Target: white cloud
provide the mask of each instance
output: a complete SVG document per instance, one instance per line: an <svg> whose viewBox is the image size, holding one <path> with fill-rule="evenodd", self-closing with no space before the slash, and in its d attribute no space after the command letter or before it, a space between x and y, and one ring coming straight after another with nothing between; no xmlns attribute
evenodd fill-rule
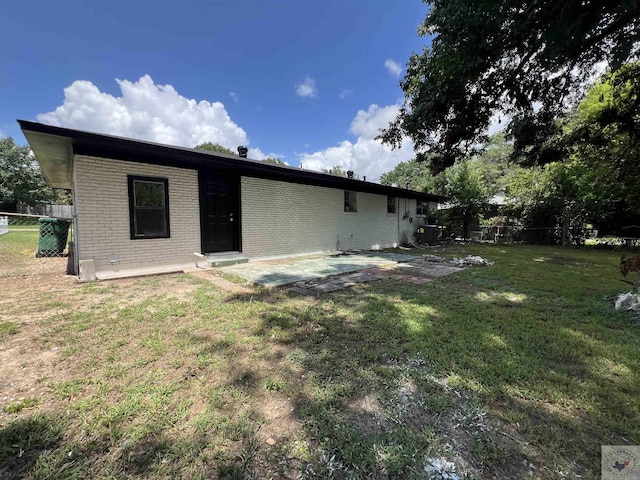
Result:
<svg viewBox="0 0 640 480"><path fill-rule="evenodd" d="M348 89L343 89L338 95L340 99L345 99L351 95L352 94L352 90Z"/></svg>
<svg viewBox="0 0 640 480"><path fill-rule="evenodd" d="M384 65L390 74L396 76L394 77L399 77L402 71L402 69L401 65L390 58L389 58L385 60Z"/></svg>
<svg viewBox="0 0 640 480"><path fill-rule="evenodd" d="M229 95L234 101L234 102L238 103L239 102L239 98L237 94L234 92L230 92Z"/></svg>
<svg viewBox="0 0 640 480"><path fill-rule="evenodd" d="M187 147L191 147L204 142L218 143L234 151L238 145L247 145L249 142L245 131L231 120L223 104L219 102L199 101L183 97L170 85L156 85L149 75L145 75L136 82L116 79L121 91L121 96L117 97L102 92L89 81L79 80L74 82L64 90L64 102L53 111L36 116L40 122L51 125L92 131Z"/></svg>
<svg viewBox="0 0 640 480"><path fill-rule="evenodd" d="M374 139L379 133L379 129L387 127L397 114L401 106L393 105L383 107L373 104L366 110L359 110L350 126L350 132L357 137L355 143L348 140L344 140L336 146L313 153L305 153L300 155L300 162L304 168L319 171L339 165L343 170L352 170L361 177L366 176L368 181L379 181L380 175L391 170L400 162L409 160L414 157L413 142L406 137L401 148L394 150Z"/></svg>
<svg viewBox="0 0 640 480"><path fill-rule="evenodd" d="M7 137L6 136L4 132L0 129L0 139L3 138Z"/></svg>
<svg viewBox="0 0 640 480"><path fill-rule="evenodd" d="M262 160L268 157L264 153L260 150L262 149L255 147L257 148L249 148L247 156L249 159L258 160Z"/></svg>
<svg viewBox="0 0 640 480"><path fill-rule="evenodd" d="M305 77L302 83L296 85L296 94L301 97L308 97L312 98L317 96L317 90L315 80L309 76L305 76Z"/></svg>

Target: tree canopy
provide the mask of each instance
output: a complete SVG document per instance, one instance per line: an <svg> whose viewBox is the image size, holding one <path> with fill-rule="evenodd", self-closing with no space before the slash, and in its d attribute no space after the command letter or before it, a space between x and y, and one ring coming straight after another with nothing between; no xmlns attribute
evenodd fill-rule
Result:
<svg viewBox="0 0 640 480"><path fill-rule="evenodd" d="M462 232L464 239L469 237L469 226L474 216L483 212L492 193L483 182L479 164L468 159L457 163L437 177L435 181L439 192L449 197L449 205L450 215L462 218Z"/></svg>
<svg viewBox="0 0 640 480"><path fill-rule="evenodd" d="M51 202L56 199L56 194L46 180L33 156L29 147L16 145L12 138L0 139L0 203L13 209L18 202L32 205Z"/></svg>
<svg viewBox="0 0 640 480"><path fill-rule="evenodd" d="M262 162L277 165L287 165L281 159L272 157L268 157L264 159L263 158Z"/></svg>
<svg viewBox="0 0 640 480"><path fill-rule="evenodd" d="M434 156L430 153L423 155L427 162L412 161L400 164L394 170L383 175L382 180L388 183L410 181L412 185L428 185L428 190L455 198L457 189L460 193L459 208L469 204L471 217L481 212L479 205L465 200L465 188L475 183L474 191L479 193L477 178L471 178L469 173L480 176L484 188L490 193L501 191L506 193L507 203L500 216L489 220L516 225L524 229L520 238L541 243L583 243L586 226L591 226L603 234L624 235L629 226L640 224L640 190L637 185L640 174L640 62L625 65L613 73L605 74L589 88L581 101L572 107L568 113L556 119L555 134L545 138L536 154L556 159L540 165L520 165L512 161L514 144L498 133L482 146L482 153L458 159L455 164L436 176L432 176L428 167ZM473 169L468 173L461 169L465 161ZM466 195L473 200L475 195ZM458 216L465 214L460 209Z"/></svg>
<svg viewBox="0 0 640 480"><path fill-rule="evenodd" d="M196 149L211 151L221 153L233 155L237 155L237 152L233 152L233 151L219 144L215 144L211 142L206 142L195 146Z"/></svg>
<svg viewBox="0 0 640 480"><path fill-rule="evenodd" d="M599 220L615 229L630 223L637 223L637 219L640 214L640 189L637 182L640 177L640 87L640 61L624 66L616 72L605 75L600 81L590 88L586 97L577 107L565 125L563 133L558 141L568 153L570 161L580 161L597 179L599 194Z"/></svg>
<svg viewBox="0 0 640 480"><path fill-rule="evenodd" d="M328 169L322 169L322 172L325 173L341 177L347 177L347 172L342 169L343 168L339 166L335 166Z"/></svg>
<svg viewBox="0 0 640 480"><path fill-rule="evenodd" d="M496 2L486 0L423 0L431 7L425 20L419 27L418 34L432 37L431 47L411 56L405 76L400 84L405 94L405 101L397 117L377 138L397 148L407 135L413 141L417 152L430 151L433 155L431 164L434 173L442 171L463 155L471 152L485 140L485 133L496 113L511 119L507 130L514 140L515 155L536 147L557 129L556 118L574 103L586 84L604 63L614 70L639 53L640 29L640 2L632 0L507 0Z"/></svg>
<svg viewBox="0 0 640 480"><path fill-rule="evenodd" d="M406 188L419 191L433 191L433 180L429 171L429 162L420 162L415 159L405 162L401 162L392 170L381 175L380 179L380 183L384 185L395 186L402 188Z"/></svg>

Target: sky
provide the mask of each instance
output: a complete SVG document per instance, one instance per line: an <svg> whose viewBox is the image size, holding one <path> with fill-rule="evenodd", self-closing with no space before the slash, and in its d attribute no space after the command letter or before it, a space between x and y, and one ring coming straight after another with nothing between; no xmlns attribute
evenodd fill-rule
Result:
<svg viewBox="0 0 640 480"><path fill-rule="evenodd" d="M297 0L237 0L127 1L33 0L29 2L4 2L0 15L0 137L11 136L18 144L26 144L15 119L24 119L47 124L189 147L208 141L236 150L239 145L249 146L249 158L278 157L289 165L318 170L339 166L373 182L399 163L413 158L413 144L407 139L400 150L392 150L373 139L395 116L404 97L399 85L411 53L422 51L428 40L417 35L417 25L423 21L428 7L419 0L324 0L316 3Z"/></svg>

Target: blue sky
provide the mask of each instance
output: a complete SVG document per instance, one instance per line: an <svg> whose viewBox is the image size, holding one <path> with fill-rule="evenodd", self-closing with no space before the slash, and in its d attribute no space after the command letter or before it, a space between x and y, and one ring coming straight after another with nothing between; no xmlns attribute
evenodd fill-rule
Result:
<svg viewBox="0 0 640 480"><path fill-rule="evenodd" d="M4 47L0 73L0 135L11 136L19 143L25 142L15 121L18 117L50 124L188 146L208 140L233 148L242 143L249 145L251 158L277 155L291 165L315 169L340 165L376 181L380 174L412 156L412 142L393 152L372 139L394 116L403 95L398 85L411 52L421 50L427 40L416 35L416 26L423 20L428 7L419 0L388 1L376 0L326 0L321 2L252 0L121 1L97 2L63 0L56 2L35 0L31 2L5 2L0 17L0 43Z"/></svg>

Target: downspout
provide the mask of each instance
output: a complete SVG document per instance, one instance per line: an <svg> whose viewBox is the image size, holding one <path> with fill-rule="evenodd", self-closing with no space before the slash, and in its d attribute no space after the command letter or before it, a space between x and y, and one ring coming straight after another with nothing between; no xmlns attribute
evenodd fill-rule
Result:
<svg viewBox="0 0 640 480"><path fill-rule="evenodd" d="M401 244L400 225L400 220L399 209L400 211L399 204L399 197L397 197L397 205L396 209L397 219L397 243L399 247Z"/></svg>
<svg viewBox="0 0 640 480"><path fill-rule="evenodd" d="M77 199L76 192L76 181L75 158L75 154L72 154L72 166L71 164L72 172L72 193L73 211L72 215L73 241L74 258L73 265L73 274L79 277L80 273L79 268L79 250L78 241L79 237L78 232Z"/></svg>

